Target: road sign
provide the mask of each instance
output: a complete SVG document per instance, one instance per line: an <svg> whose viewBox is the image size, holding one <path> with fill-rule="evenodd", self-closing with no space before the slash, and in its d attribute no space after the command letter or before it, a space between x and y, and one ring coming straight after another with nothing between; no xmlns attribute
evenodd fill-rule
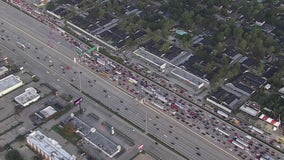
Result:
<svg viewBox="0 0 284 160"><path fill-rule="evenodd" d="M81 96L79 99L78 97L78 99L74 101L74 105L77 105L81 103L83 99Z"/></svg>

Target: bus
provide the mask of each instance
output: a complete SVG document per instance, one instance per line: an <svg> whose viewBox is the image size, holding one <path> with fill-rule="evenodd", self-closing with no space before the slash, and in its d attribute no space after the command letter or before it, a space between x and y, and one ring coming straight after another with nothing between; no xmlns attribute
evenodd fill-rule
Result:
<svg viewBox="0 0 284 160"><path fill-rule="evenodd" d="M215 129L223 134L228 137L230 136L230 134L225 132L225 131L222 130L217 127Z"/></svg>
<svg viewBox="0 0 284 160"><path fill-rule="evenodd" d="M244 149L244 146L243 146L239 143L236 141L232 141L232 145L233 144L241 149Z"/></svg>
<svg viewBox="0 0 284 160"><path fill-rule="evenodd" d="M79 47L76 47L76 52L80 55L84 54L83 53L83 50Z"/></svg>

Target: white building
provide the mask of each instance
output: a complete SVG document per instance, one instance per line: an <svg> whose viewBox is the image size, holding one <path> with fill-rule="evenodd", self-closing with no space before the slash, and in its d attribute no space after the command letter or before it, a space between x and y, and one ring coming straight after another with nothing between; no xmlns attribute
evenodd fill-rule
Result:
<svg viewBox="0 0 284 160"><path fill-rule="evenodd" d="M252 116L255 116L260 113L260 106L255 102L247 101L249 102L247 102L240 107L240 110Z"/></svg>
<svg viewBox="0 0 284 160"><path fill-rule="evenodd" d="M202 88L203 87L208 87L209 85L209 81L201 78L180 68L177 67L171 71L171 73L179 78L183 79L184 80L194 87L194 88L198 90Z"/></svg>
<svg viewBox="0 0 284 160"><path fill-rule="evenodd" d="M26 88L24 93L23 93L19 95L14 98L16 102L20 104L25 107L32 103L37 101L40 97L40 95L38 94L36 89L32 87L28 87L30 88Z"/></svg>
<svg viewBox="0 0 284 160"><path fill-rule="evenodd" d="M47 119L56 113L58 112L51 106L49 106L45 108L38 112L43 116L43 117Z"/></svg>
<svg viewBox="0 0 284 160"><path fill-rule="evenodd" d="M12 91L18 88L24 84L22 80L20 80L20 77L12 75L10 75L0 80L0 97L1 97L6 94L7 94Z"/></svg>
<svg viewBox="0 0 284 160"><path fill-rule="evenodd" d="M62 146L59 145L58 142L46 136L42 133L39 131L33 131L33 132L29 134L26 138L26 140L29 146L41 155L44 159L49 160L76 160L76 156L70 154L63 149Z"/></svg>
<svg viewBox="0 0 284 160"><path fill-rule="evenodd" d="M149 62L152 64L153 64L158 67L161 71L164 71L168 62L165 60L147 51L142 47L139 48L133 52L133 53L139 57L140 57Z"/></svg>
<svg viewBox="0 0 284 160"><path fill-rule="evenodd" d="M9 69L7 67L3 66L1 67L0 68L0 76L4 75L5 73L9 71Z"/></svg>

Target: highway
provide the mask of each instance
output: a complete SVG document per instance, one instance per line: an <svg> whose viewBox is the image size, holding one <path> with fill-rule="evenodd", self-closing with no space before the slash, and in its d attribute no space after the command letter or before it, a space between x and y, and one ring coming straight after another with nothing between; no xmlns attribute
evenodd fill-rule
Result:
<svg viewBox="0 0 284 160"><path fill-rule="evenodd" d="M15 44L14 41L18 39L18 35L11 32L8 34L9 30L6 30L6 33L13 37L13 34L15 39L11 39L8 41L2 42L5 46L1 47L3 52L10 58L18 64L24 66L24 71L31 71L35 74L39 76L43 82L46 82L56 87L59 91L61 93L69 92L73 97L78 97L83 96L84 98L84 103L81 105L85 108L93 109L95 113L99 113L100 117L111 117L112 120L116 122L119 121L117 117L112 117L112 114L102 108L96 106L99 105L95 103L87 97L83 95L81 95L79 91L75 89L70 85L71 81L69 79L78 75L79 71L75 71L71 69L64 75L60 75L60 72L62 72L61 65L64 64L60 59L52 59L52 63L50 61L52 56L42 56L38 59L36 58L40 55L48 55L48 53L38 49L35 57L30 56L27 52L19 50L18 48L15 48ZM160 145L157 148L156 144L145 135L141 133L136 133L138 132L132 133L128 135L136 140L136 146L141 144L143 142L147 147L151 148L151 152L159 156L164 159L164 157L170 157L173 159L183 159L176 155L171 153L168 149ZM29 108L23 112L20 117L28 117L32 112ZM121 125L122 121L119 125L118 129L122 129L123 133L126 125ZM96 83L92 82L90 83L94 85L94 89L101 86L96 84L101 82L97 81ZM6 48L14 48L16 49L16 53L14 53ZM136 153L137 151L136 147L135 147L129 151ZM86 75L82 73L82 79L87 79L87 73ZM124 157L130 154L126 154L120 158L122 160L126 158ZM51 64L57 64L53 67L50 68ZM56 72L53 68L61 69ZM32 126L24 126L27 128L32 128ZM21 37L20 40L28 40ZM33 44L37 43L33 43L29 46L34 47ZM54 124L54 122L53 125L47 125L51 128ZM91 84L86 82L84 82L84 84ZM24 120L29 121L28 118ZM78 73L74 74L74 72L78 72ZM132 128L131 126L127 128ZM149 148L145 148L146 150ZM31 111L30 113L27 112Z"/></svg>
<svg viewBox="0 0 284 160"><path fill-rule="evenodd" d="M50 79L48 74L53 74L57 82L50 83L60 88L58 82L63 81L79 86L79 78L81 75L81 88L87 93L100 100L105 104L140 127L146 129L147 126L147 132L154 135L183 154L193 159L237 159L237 158L213 143L185 127L181 123L177 122L165 114L146 107L133 99L132 97L118 89L108 82L105 81L81 65L73 63L73 58L75 56L75 48L68 43L61 37L56 34L57 45L54 45L54 49L49 47L46 45L49 32L49 28L25 15L22 15L14 9L10 9L1 2L1 7L0 11L1 15L6 15L10 17L1 16L1 20L7 28L15 33L14 37L14 42L5 42L10 43L15 43L15 39L19 37L24 37L23 41L25 41L31 44L31 46L37 46L38 49L33 48L32 51L25 51L26 57L33 60L36 63L46 66L47 70L46 79ZM63 71L62 66L70 66L73 71L65 70ZM31 27L30 23L37 27L35 28ZM7 45L9 47L13 48L13 44ZM42 74L37 72L32 70L35 74ZM144 121L146 117L148 118L147 123ZM17 15L17 17L13 17L12 15ZM20 49L16 48L16 52ZM120 103L122 99L124 103ZM29 67L32 69L33 65ZM198 152L201 155L197 155Z"/></svg>

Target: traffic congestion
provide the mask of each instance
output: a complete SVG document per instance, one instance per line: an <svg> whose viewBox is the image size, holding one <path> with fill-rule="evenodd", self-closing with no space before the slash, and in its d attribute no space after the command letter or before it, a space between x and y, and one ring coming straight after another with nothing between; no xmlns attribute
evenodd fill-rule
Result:
<svg viewBox="0 0 284 160"><path fill-rule="evenodd" d="M280 155L275 152L274 150L248 135L243 133L239 130L200 108L193 104L185 100L152 82L152 81L128 69L123 66L112 61L97 52L90 55L81 57L81 63L93 70L106 79L127 92L132 96L141 100L143 103L174 117L179 121L196 132L213 141L220 146L231 151L234 154L243 159L252 159L264 157L270 157L276 159L281 159ZM142 73L143 69L142 65L133 65L133 69ZM248 131L253 132L254 130L244 124L242 127L246 127ZM264 137L264 135L255 131L254 135ZM233 122L235 119L227 117L228 120ZM167 87L174 84L167 83Z"/></svg>
<svg viewBox="0 0 284 160"><path fill-rule="evenodd" d="M236 119L217 110L216 111L215 115L205 110L206 104L203 103L201 99L197 98L197 103L200 107L189 101L193 101L193 95L188 91L176 86L176 84L150 71L144 65L125 62L125 65L117 63L95 50L91 54L79 54L74 58L74 62L82 65L88 68L130 95L142 103L175 118L180 123L225 149L236 155L242 159L251 160L263 158L266 159L282 159L281 155L274 149L251 136L252 135L267 142L271 145L275 147L279 146L280 142L274 139L266 139L269 135L253 126L242 122L238 122L237 126L248 133L245 133L228 123L236 124ZM46 24L53 24L58 25L63 23L43 13L36 13L34 9L27 4L24 4L25 10L40 21L44 19L47 20ZM75 53L78 46L84 53L89 47L67 33L59 31L63 38L74 47L74 51ZM60 65L62 75L72 70L72 66ZM74 77L69 80L77 84L78 79L74 70ZM90 87L97 80L89 80ZM40 60L47 61L49 57L38 59ZM52 62L48 62L52 68L53 67ZM196 146L196 151L201 149L197 146ZM221 119L219 118L224 118L227 122ZM168 135L172 133L164 133ZM200 154L198 151L196 154ZM127 65L130 69L126 67Z"/></svg>

